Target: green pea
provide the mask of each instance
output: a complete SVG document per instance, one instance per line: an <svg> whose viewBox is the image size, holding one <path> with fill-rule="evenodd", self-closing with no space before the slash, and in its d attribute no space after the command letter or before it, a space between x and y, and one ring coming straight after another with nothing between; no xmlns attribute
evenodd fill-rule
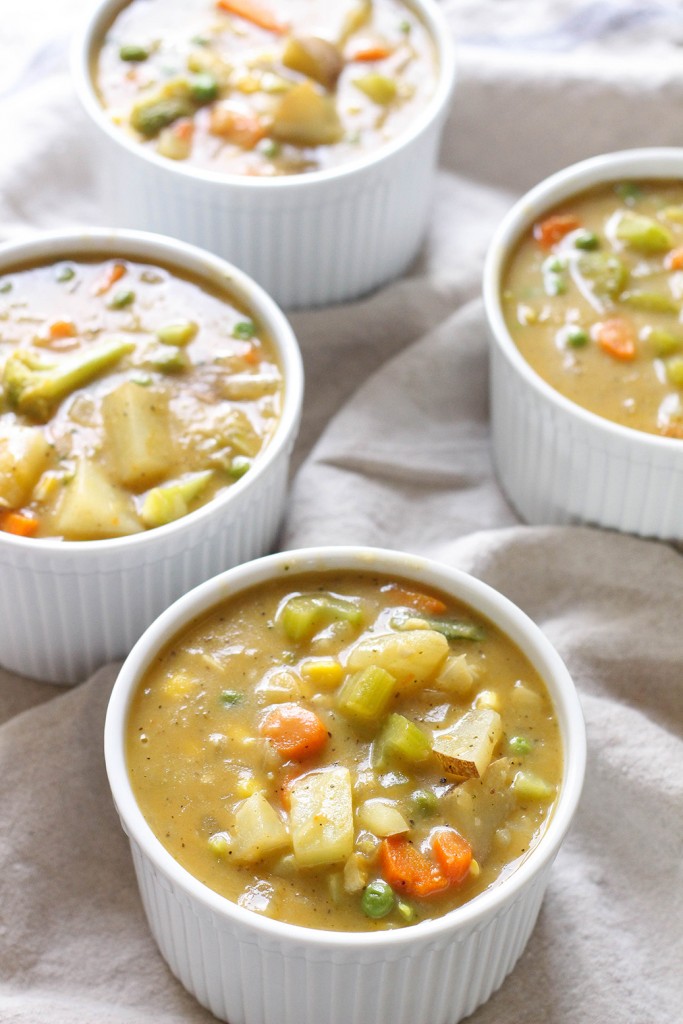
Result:
<svg viewBox="0 0 683 1024"><path fill-rule="evenodd" d="M259 150L266 159L274 159L280 154L281 150L279 143L272 139L264 139L259 145Z"/></svg>
<svg viewBox="0 0 683 1024"><path fill-rule="evenodd" d="M142 62L148 59L150 53L148 49L143 46L136 44L123 44L119 50L119 56L121 60L129 62Z"/></svg>
<svg viewBox="0 0 683 1024"><path fill-rule="evenodd" d="M576 325L573 325L566 330L565 339L567 345L573 348L579 348L584 347L588 344L589 338L588 332L584 329Z"/></svg>
<svg viewBox="0 0 683 1024"><path fill-rule="evenodd" d="M240 321L234 325L232 335L234 338L242 340L249 340L253 338L256 332L254 323L250 321Z"/></svg>
<svg viewBox="0 0 683 1024"><path fill-rule="evenodd" d="M378 879L366 885L361 898L361 907L366 916L375 919L383 918L393 910L396 900L392 889L387 882Z"/></svg>
<svg viewBox="0 0 683 1024"><path fill-rule="evenodd" d="M230 707L240 703L243 699L243 695L241 692L234 690L223 690L220 695L219 699L221 704L226 707Z"/></svg>
<svg viewBox="0 0 683 1024"><path fill-rule="evenodd" d="M190 91L193 99L199 103L208 103L215 99L218 95L218 82L215 76L208 72L201 72L192 76L190 83Z"/></svg>
<svg viewBox="0 0 683 1024"><path fill-rule="evenodd" d="M439 803L438 798L431 790L421 789L414 792L412 796L412 803L416 812L426 817L432 815L437 811Z"/></svg>
<svg viewBox="0 0 683 1024"><path fill-rule="evenodd" d="M576 248L586 251L591 251L597 249L599 246L599 240L595 232L588 230L582 230L574 237L574 244Z"/></svg>
<svg viewBox="0 0 683 1024"><path fill-rule="evenodd" d="M510 738L509 742L509 746L512 752L519 755L527 754L532 750L532 744L525 736L517 735Z"/></svg>
<svg viewBox="0 0 683 1024"><path fill-rule="evenodd" d="M117 292L110 301L109 306L113 309L122 309L127 307L133 303L135 299L135 292L128 290L123 290Z"/></svg>

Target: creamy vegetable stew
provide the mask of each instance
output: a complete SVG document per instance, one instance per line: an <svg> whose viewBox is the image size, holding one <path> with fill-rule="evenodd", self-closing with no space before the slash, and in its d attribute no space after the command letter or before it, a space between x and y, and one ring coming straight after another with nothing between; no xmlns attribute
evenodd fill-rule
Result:
<svg viewBox="0 0 683 1024"><path fill-rule="evenodd" d="M98 94L112 121L147 148L167 158L223 173L268 176L316 171L351 161L396 137L418 115L433 94L438 73L434 44L426 27L409 6L397 0L339 0L334 4L313 0L131 0L112 21L94 61L93 78Z"/></svg>
<svg viewBox="0 0 683 1024"><path fill-rule="evenodd" d="M236 594L188 627L151 663L132 701L127 727L127 760L131 783L144 816L163 845L194 877L241 906L280 920L311 927L354 931L402 927L438 916L474 897L512 871L537 841L551 813L562 775L562 752L555 715L544 684L520 650L491 623L447 596L425 591L409 581L366 572L332 571L295 575Z"/></svg>
<svg viewBox="0 0 683 1024"><path fill-rule="evenodd" d="M683 438L683 183L656 180L612 183L592 189L565 202L534 224L512 255L503 281L503 308L509 331L523 356L538 374L561 394L598 415L630 428L675 438Z"/></svg>
<svg viewBox="0 0 683 1024"><path fill-rule="evenodd" d="M277 427L284 385L271 343L247 312L223 295L168 268L116 258L66 260L53 264L17 268L0 276L0 529L25 536L92 540L131 534L163 525L201 506L245 473Z"/></svg>

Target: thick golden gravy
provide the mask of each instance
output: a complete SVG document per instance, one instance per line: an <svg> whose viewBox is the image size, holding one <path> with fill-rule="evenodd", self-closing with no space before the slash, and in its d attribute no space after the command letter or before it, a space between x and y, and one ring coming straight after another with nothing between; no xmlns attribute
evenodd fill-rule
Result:
<svg viewBox="0 0 683 1024"><path fill-rule="evenodd" d="M563 758L555 714L545 686L522 652L499 630L464 605L409 582L363 572L336 571L299 575L255 587L226 601L182 631L153 661L132 701L127 728L127 760L132 786L144 816L163 845L191 874L228 899L261 914L308 927L353 931L401 927L443 915L507 876L538 841L552 811L562 776Z"/></svg>
<svg viewBox="0 0 683 1024"><path fill-rule="evenodd" d="M594 413L627 427L669 437L683 438L683 182L653 180L610 183L575 196L540 218L519 242L508 263L502 284L503 310L508 329L519 350L536 372L561 394Z"/></svg>

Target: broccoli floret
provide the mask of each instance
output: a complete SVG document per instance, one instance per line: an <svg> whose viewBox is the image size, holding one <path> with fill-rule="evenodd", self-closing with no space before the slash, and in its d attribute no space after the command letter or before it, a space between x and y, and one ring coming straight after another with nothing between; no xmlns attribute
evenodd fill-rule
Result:
<svg viewBox="0 0 683 1024"><path fill-rule="evenodd" d="M115 364L135 347L133 342L122 339L107 339L90 346L87 350L75 353L53 363L44 363L32 350L18 349L11 353L5 363L2 384L5 401L10 408L38 422L47 422L57 404L69 394Z"/></svg>

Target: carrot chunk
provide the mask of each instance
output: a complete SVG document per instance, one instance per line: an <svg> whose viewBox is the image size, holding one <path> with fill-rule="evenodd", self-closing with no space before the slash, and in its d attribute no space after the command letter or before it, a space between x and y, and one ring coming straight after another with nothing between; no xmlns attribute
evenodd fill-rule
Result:
<svg viewBox="0 0 683 1024"><path fill-rule="evenodd" d="M392 47L380 44L375 44L360 48L351 55L351 60L358 62L371 62L385 59L393 53Z"/></svg>
<svg viewBox="0 0 683 1024"><path fill-rule="evenodd" d="M284 34L287 30L287 25L279 21L273 12L263 5L252 0L217 0L216 5L219 10L235 15L251 22L259 27L277 34Z"/></svg>
<svg viewBox="0 0 683 1024"><path fill-rule="evenodd" d="M13 534L17 536L30 537L35 535L40 525L38 518L13 510L3 510L0 514L0 530Z"/></svg>
<svg viewBox="0 0 683 1024"><path fill-rule="evenodd" d="M453 829L445 828L435 832L432 838L432 846L436 860L444 874L451 884L457 885L461 883L469 873L472 857L472 848L466 839Z"/></svg>
<svg viewBox="0 0 683 1024"><path fill-rule="evenodd" d="M49 328L49 334L51 339L56 340L71 338L76 335L76 328L74 322L67 320L59 320L52 323Z"/></svg>
<svg viewBox="0 0 683 1024"><path fill-rule="evenodd" d="M675 248L668 252L664 260L665 269L670 270L683 270L683 247L678 248Z"/></svg>
<svg viewBox="0 0 683 1024"><path fill-rule="evenodd" d="M407 589L394 584L390 584L382 588L382 592L384 593L397 604L406 604L425 614L439 615L445 613L448 606L440 599L424 593Z"/></svg>
<svg viewBox="0 0 683 1024"><path fill-rule="evenodd" d="M126 271L125 264L118 262L110 263L93 288L93 294L98 296L104 294L118 281L123 277Z"/></svg>
<svg viewBox="0 0 683 1024"><path fill-rule="evenodd" d="M570 214L556 214L536 223L533 228L533 235L542 249L549 250L562 239L565 235L581 226L581 222L577 216Z"/></svg>
<svg viewBox="0 0 683 1024"><path fill-rule="evenodd" d="M593 327L591 332L594 340L604 352L614 358L624 361L632 361L637 355L635 329L631 322L621 317L615 317L596 323Z"/></svg>
<svg viewBox="0 0 683 1024"><path fill-rule="evenodd" d="M294 702L289 702L271 707L264 715L260 722L259 731L261 735L269 739L277 751L286 759L300 761L316 755L325 745L328 739L328 733L324 723L312 710Z"/></svg>
<svg viewBox="0 0 683 1024"><path fill-rule="evenodd" d="M450 883L438 866L434 863L402 835L393 835L382 840L379 850L379 862L382 875L392 888L413 897L422 898L435 894L446 889Z"/></svg>

